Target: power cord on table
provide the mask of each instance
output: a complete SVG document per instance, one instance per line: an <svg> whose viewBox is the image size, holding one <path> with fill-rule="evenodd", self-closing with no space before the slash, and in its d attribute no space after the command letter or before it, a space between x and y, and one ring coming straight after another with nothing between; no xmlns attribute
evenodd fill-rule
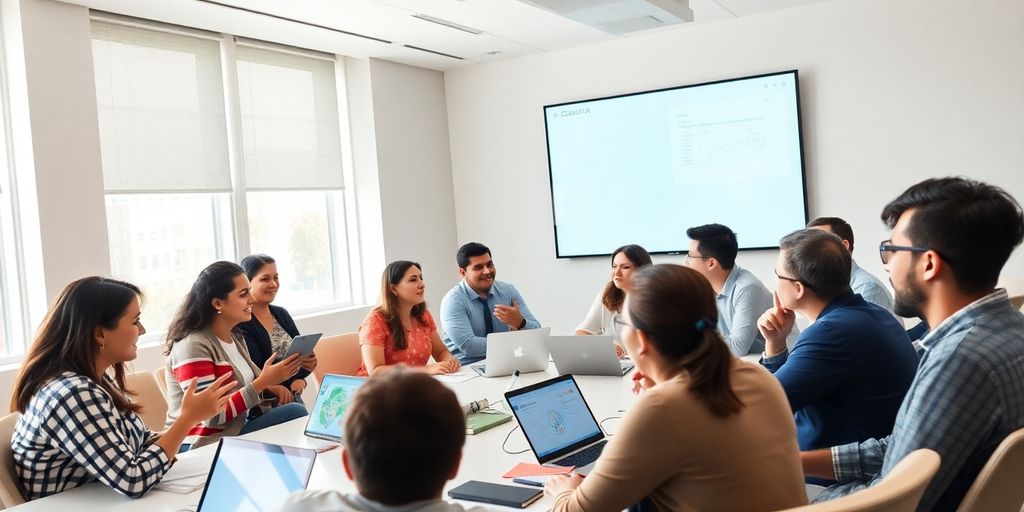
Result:
<svg viewBox="0 0 1024 512"><path fill-rule="evenodd" d="M614 434L609 433L607 429L604 426L604 422L615 419L621 419L621 416L611 416L603 419L599 421L599 426L604 433L606 437L612 437Z"/></svg>
<svg viewBox="0 0 1024 512"><path fill-rule="evenodd" d="M502 444L502 450L507 454L518 455L526 452L530 450L529 448L519 451L509 451L506 447L508 441L512 433L519 429L520 427L517 422L515 427L511 430L510 430Z"/></svg>

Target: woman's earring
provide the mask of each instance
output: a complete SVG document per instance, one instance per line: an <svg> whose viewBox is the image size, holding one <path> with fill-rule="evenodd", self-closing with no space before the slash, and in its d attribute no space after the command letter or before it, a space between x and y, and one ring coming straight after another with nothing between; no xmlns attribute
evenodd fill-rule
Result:
<svg viewBox="0 0 1024 512"><path fill-rule="evenodd" d="M216 311L216 312L218 315L222 313L222 310L218 308Z"/></svg>

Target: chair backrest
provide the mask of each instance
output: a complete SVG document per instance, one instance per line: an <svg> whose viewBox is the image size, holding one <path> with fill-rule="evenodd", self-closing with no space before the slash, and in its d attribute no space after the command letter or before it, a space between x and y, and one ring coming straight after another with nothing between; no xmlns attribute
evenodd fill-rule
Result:
<svg viewBox="0 0 1024 512"><path fill-rule="evenodd" d="M142 371L126 375L126 388L136 395L132 398L143 406L140 416L150 430L158 431L164 428L168 410L168 405L162 389L153 373Z"/></svg>
<svg viewBox="0 0 1024 512"><path fill-rule="evenodd" d="M317 366L314 372L319 383L322 379L324 374L356 375L362 361L357 331L322 338L317 344L314 351L317 357Z"/></svg>
<svg viewBox="0 0 1024 512"><path fill-rule="evenodd" d="M940 460L938 453L929 449L919 449L909 454L901 461L877 484L855 493L834 500L788 509L784 512L914 512L926 488L939 468Z"/></svg>
<svg viewBox="0 0 1024 512"><path fill-rule="evenodd" d="M989 511L1018 511L1024 502L1024 486L1021 481L1021 477L1024 473L1024 429L1020 429L1006 437L996 449L978 475L959 506L958 512Z"/></svg>
<svg viewBox="0 0 1024 512"><path fill-rule="evenodd" d="M153 374L165 399L168 397L166 371L165 367L161 367L154 370Z"/></svg>
<svg viewBox="0 0 1024 512"><path fill-rule="evenodd" d="M22 494L20 483L15 471L13 456L11 448L11 441L20 413L15 412L0 418L0 503L4 508L8 508L25 503Z"/></svg>

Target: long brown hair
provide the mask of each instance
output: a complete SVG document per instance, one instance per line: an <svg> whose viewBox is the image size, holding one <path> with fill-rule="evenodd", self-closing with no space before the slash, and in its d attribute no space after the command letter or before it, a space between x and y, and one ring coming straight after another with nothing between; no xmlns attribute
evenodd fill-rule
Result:
<svg viewBox="0 0 1024 512"><path fill-rule="evenodd" d="M408 344L399 313L399 302L397 296L391 287L399 284L409 268L413 266L422 271L421 266L416 262L401 260L389 263L385 268L382 275L381 290L381 304L374 311L379 313L389 324L393 341L393 349L402 350L406 349ZM412 308L411 316L422 324L427 325L423 317L426 310L426 303L422 302Z"/></svg>
<svg viewBox="0 0 1024 512"><path fill-rule="evenodd" d="M624 253L627 258L636 269L653 263L650 255L643 247L633 244L620 247L613 252L612 257L612 263L614 266L614 259L620 253ZM602 303L609 311L620 312L626 295L624 291L614 285L614 281L610 279L605 288L602 297Z"/></svg>
<svg viewBox="0 0 1024 512"><path fill-rule="evenodd" d="M731 386L730 371L733 358L729 349L715 329L718 315L713 289L707 280L695 270L680 265L661 264L651 265L637 271L633 276L633 288L629 296L629 313L632 324L646 335L663 357L673 362L689 376L689 390L717 417L726 417L739 411L744 405Z"/></svg>
<svg viewBox="0 0 1024 512"><path fill-rule="evenodd" d="M129 411L137 413L142 410L141 405L131 403L125 394L133 394L125 387L125 366L123 362L113 364L113 383L97 369L96 360L100 350L96 337L97 328L115 329L131 301L142 296L139 288L130 283L96 276L79 279L67 285L55 299L41 325L23 363L15 383L10 406L12 411L25 412L33 396L46 384L64 372L72 372L87 377L106 391L111 397L116 408L123 413Z"/></svg>
<svg viewBox="0 0 1024 512"><path fill-rule="evenodd" d="M232 262L226 261L219 261L211 264L202 270L176 312L169 326L163 354L169 355L174 343L178 342L195 332L208 328L212 323L217 314L212 302L214 298L225 299L235 288L234 279L240 275L245 275L242 267Z"/></svg>

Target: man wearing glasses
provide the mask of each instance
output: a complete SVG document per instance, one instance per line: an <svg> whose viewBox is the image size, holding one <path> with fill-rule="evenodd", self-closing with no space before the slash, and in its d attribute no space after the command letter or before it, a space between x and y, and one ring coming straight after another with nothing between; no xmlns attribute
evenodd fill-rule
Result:
<svg viewBox="0 0 1024 512"><path fill-rule="evenodd" d="M851 271L850 286L853 292L860 295L867 301L882 307L889 311L893 311L893 298L881 280L859 266L851 258ZM854 248L854 233L849 223L839 217L818 217L807 224L807 228L819 229L834 234L841 238L843 243L852 255Z"/></svg>
<svg viewBox="0 0 1024 512"><path fill-rule="evenodd" d="M881 218L891 230L891 239L880 244L880 254L895 291L895 313L906 317L921 316L933 329L921 341L923 352L918 372L900 408L897 424L890 436L803 453L804 473L840 481L820 494L816 500L825 500L848 494L879 482L908 453L924 447L937 451L942 463L923 495L917 510L954 511L997 445L1011 432L1024 427L1024 317L1010 303L1005 289L995 289L1000 272L1013 251L1024 240L1024 215L1018 202L1000 188L964 178L929 179L911 187L884 208Z"/></svg>
<svg viewBox="0 0 1024 512"><path fill-rule="evenodd" d="M719 224L710 224L688 228L687 235L691 241L685 264L702 274L710 283L716 294L716 302L719 313L717 327L719 333L729 346L734 355L741 356L751 353L760 353L764 348L764 340L756 326L757 319L772 303L771 293L752 273L735 265L738 248L737 236L729 227Z"/></svg>
<svg viewBox="0 0 1024 512"><path fill-rule="evenodd" d="M757 325L767 343L760 363L776 376L786 393L795 417L798 441L802 451L888 435L892 431L897 412L915 374L918 358L904 330L891 313L852 292L850 286L851 255L838 236L821 230L806 229L789 234L781 240L776 270L778 280L773 306L760 317ZM800 334L791 352L787 350L786 339L795 321L795 312L814 322Z"/></svg>

